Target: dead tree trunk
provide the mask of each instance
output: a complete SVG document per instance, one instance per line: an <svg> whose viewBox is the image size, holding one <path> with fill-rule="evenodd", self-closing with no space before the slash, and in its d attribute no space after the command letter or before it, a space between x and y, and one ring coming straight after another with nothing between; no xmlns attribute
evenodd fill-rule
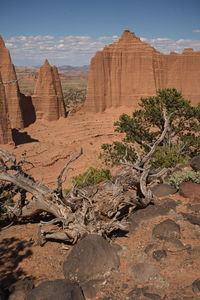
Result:
<svg viewBox="0 0 200 300"><path fill-rule="evenodd" d="M119 230L127 231L127 218L136 207L146 207L153 199L153 195L151 191L148 187L147 181L150 177L154 178L163 174L165 170L150 175L151 158L157 147L163 140L169 128L169 124L170 116L167 116L165 110L163 110L165 122L164 129L162 133L152 146L149 152L142 158L139 157L134 165L127 162L125 156L122 163L130 167L134 170L136 179L136 186L138 182L143 197L136 198L131 193L127 193L119 181L106 183L103 187L97 186L95 192L90 193L87 189L81 190L74 188L70 194L66 197L63 193L62 185L65 179L63 179L65 172L67 172L69 165L80 157L83 153L82 148L79 153L68 161L61 170L57 178L57 188L54 190L45 185L36 183L34 179L23 170L24 163L29 163L25 160L17 162L14 156L4 150L0 150L0 181L12 183L12 187L17 187L22 196L20 200L13 207L5 205L4 209L11 220L19 220L23 218L31 217L44 211L49 213L55 217L48 223L40 222L39 233L44 238L50 238L68 241L74 243L83 236L89 233L97 233L108 237L114 231ZM42 230L41 226L48 225L54 225L58 223L61 225L58 232L54 232L48 233ZM25 196L27 192L32 195L32 199L28 201Z"/></svg>

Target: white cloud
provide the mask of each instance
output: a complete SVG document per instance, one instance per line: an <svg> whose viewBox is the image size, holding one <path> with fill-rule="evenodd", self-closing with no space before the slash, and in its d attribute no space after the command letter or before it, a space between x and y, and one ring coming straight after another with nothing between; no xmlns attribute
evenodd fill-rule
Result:
<svg viewBox="0 0 200 300"><path fill-rule="evenodd" d="M8 48L9 48L14 64L19 65L32 65L44 63L45 58L49 59L50 63L58 65L61 64L71 64L78 65L89 64L90 60L95 53L100 50L106 45L116 42L119 38L118 36L103 36L99 37L83 36L65 36L55 37L50 35L42 36L41 35L35 36L25 36L21 36L11 37L5 41ZM150 44L158 50L164 53L168 53L172 51L182 52L184 48L194 48L194 50L200 50L200 40L195 40L183 39L175 40L164 37L165 38L160 37L152 39L142 37L141 40Z"/></svg>
<svg viewBox="0 0 200 300"><path fill-rule="evenodd" d="M196 33L200 33L200 29L195 29L197 30L192 30L192 32Z"/></svg>

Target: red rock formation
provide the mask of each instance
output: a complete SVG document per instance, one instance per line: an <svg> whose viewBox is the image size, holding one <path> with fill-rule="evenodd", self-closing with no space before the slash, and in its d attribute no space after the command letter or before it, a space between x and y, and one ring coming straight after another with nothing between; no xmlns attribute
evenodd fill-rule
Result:
<svg viewBox="0 0 200 300"><path fill-rule="evenodd" d="M8 110L11 127L19 129L24 127L23 119L20 104L20 95L19 88L16 75L15 69L11 59L10 54L8 50L5 46L5 44L1 36L0 37L0 70L2 78L2 81L6 83L10 82L9 84L5 84L5 90L8 107Z"/></svg>
<svg viewBox="0 0 200 300"><path fill-rule="evenodd" d="M57 67L51 67L47 59L41 68L40 67L40 72L36 84L34 94L32 98L36 113L36 119L45 119L49 121L56 120L61 117L65 117L65 111L64 102L61 85L59 77Z"/></svg>
<svg viewBox="0 0 200 300"><path fill-rule="evenodd" d="M0 84L0 144L6 144L12 141L12 137L10 124L8 114L7 104L6 100L5 89L3 84ZM0 82L2 82L1 73L0 74Z"/></svg>
<svg viewBox="0 0 200 300"><path fill-rule="evenodd" d="M186 98L191 99L193 104L197 103L200 99L200 52L195 52L191 49L186 50L181 54L172 53L169 55L165 55L156 50L151 46L141 40L128 30L125 30L118 42L106 46L102 51L98 51L91 61L88 84L87 99L85 103L85 108L88 111L100 112L110 107L117 107L123 105L136 108L141 97L145 97L155 95L157 89L170 87L176 88L181 91Z"/></svg>

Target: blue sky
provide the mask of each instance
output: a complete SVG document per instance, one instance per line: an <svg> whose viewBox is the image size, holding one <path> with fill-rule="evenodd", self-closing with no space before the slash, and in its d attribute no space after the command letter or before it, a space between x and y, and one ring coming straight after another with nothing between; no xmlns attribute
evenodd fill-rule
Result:
<svg viewBox="0 0 200 300"><path fill-rule="evenodd" d="M200 0L106 0L64 0L29 0L6 0L1 4L0 17L0 33L4 39L11 53L13 61L16 65L32 65L41 64L47 57L51 63L59 65L65 64L78 65L88 64L91 57L106 44L116 41L119 37L124 29L127 28L162 52L169 53L170 50L180 52L186 47L192 47L196 50L200 50Z"/></svg>

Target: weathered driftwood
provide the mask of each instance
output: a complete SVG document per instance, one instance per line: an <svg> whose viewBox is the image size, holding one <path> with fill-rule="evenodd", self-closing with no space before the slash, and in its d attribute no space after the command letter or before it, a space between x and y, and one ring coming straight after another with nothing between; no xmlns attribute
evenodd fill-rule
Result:
<svg viewBox="0 0 200 300"><path fill-rule="evenodd" d="M131 170L131 183L124 186L122 178L119 176L112 181L105 183L100 186L88 187L84 189L79 189L75 186L67 196L64 195L62 185L66 177L63 179L64 175L69 169L69 165L80 157L83 153L82 148L79 153L68 161L61 170L57 178L57 189L51 189L47 186L43 184L39 184L29 175L23 169L23 165L29 162L24 160L17 162L14 156L4 150L0 150L0 181L5 185L8 181L10 192L14 190L21 194L21 198L15 203L14 207L4 205L5 212L11 220L19 220L32 217L43 212L47 212L55 218L48 222L40 222L38 233L38 240L42 243L47 239L53 239L62 240L74 243L80 238L89 233L97 233L107 237L117 230L127 231L127 220L129 216L135 208L147 206L153 199L153 195L151 191L148 187L148 182L162 175L166 170L164 169L154 174L150 174L150 166L151 158L157 147L163 140L169 128L169 117L164 110L163 112L165 121L164 129L161 135L151 147L149 153L143 157L139 156L135 164L130 164L124 156L122 163ZM46 226L58 226L58 232L46 232L42 229ZM32 194L32 200L27 200L26 193ZM134 188L137 192L137 197L134 191Z"/></svg>

